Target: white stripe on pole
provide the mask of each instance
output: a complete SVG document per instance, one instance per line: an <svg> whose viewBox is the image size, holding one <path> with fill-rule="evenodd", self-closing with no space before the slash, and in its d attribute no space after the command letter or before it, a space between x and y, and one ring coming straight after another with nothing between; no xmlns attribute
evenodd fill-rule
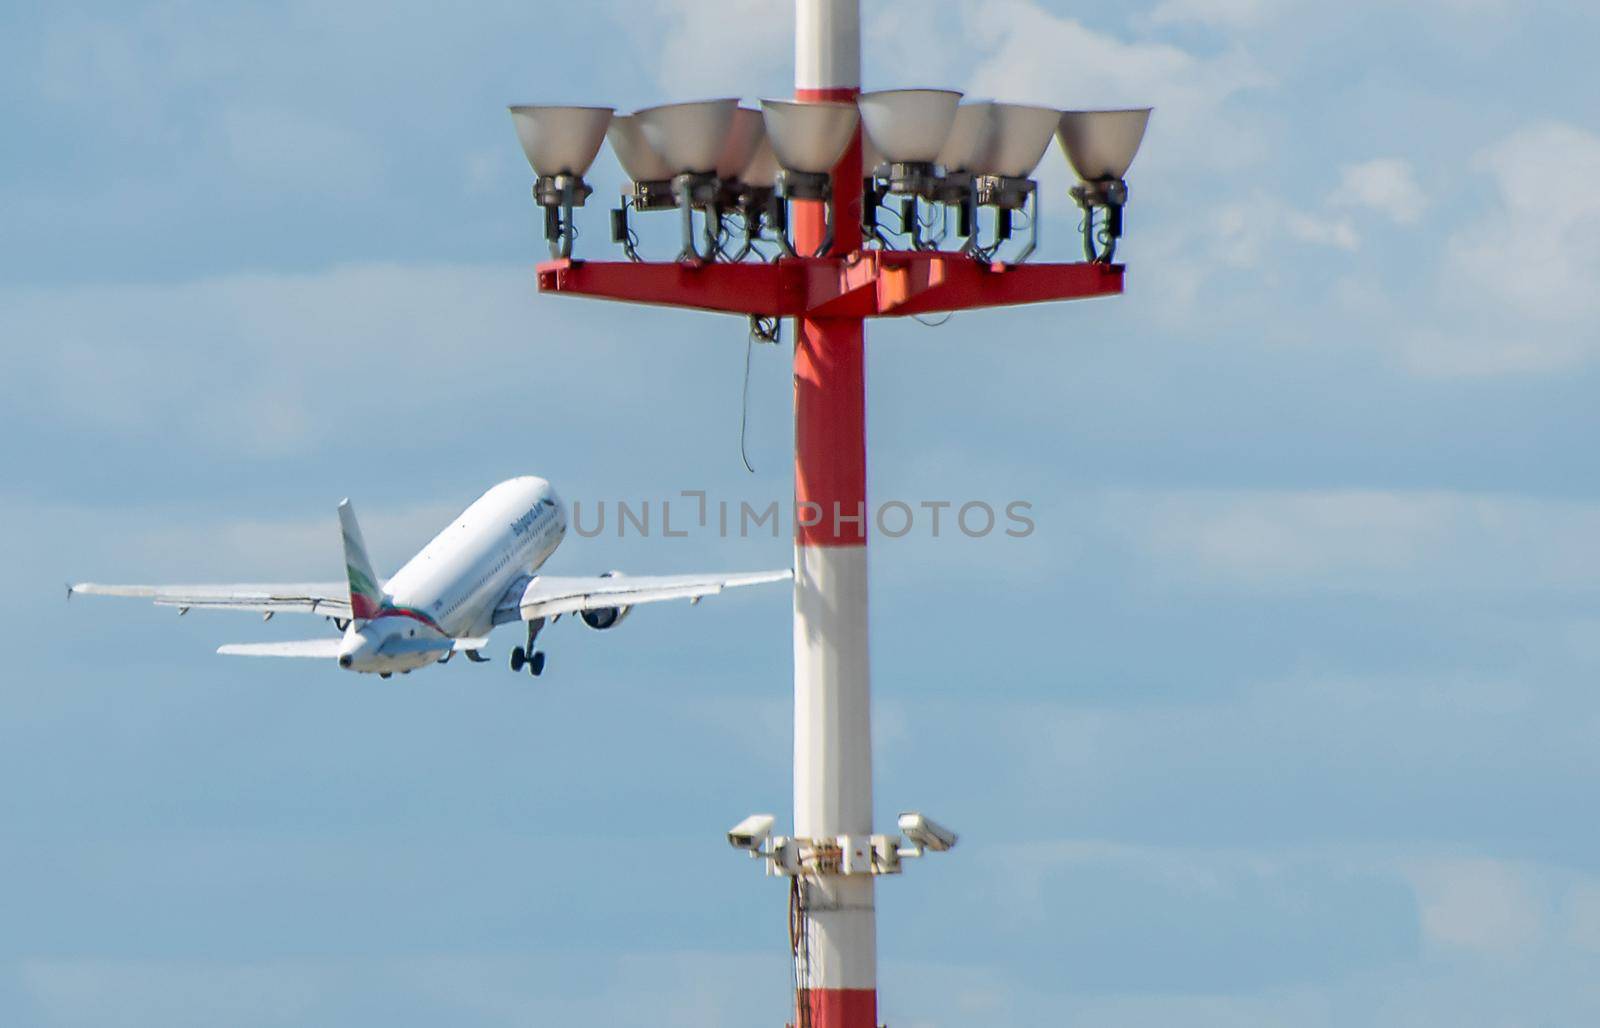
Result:
<svg viewBox="0 0 1600 1028"><path fill-rule="evenodd" d="M820 876L806 879L807 899L806 941L801 950L803 961L800 971L802 987L813 990L872 990L876 988L876 939L873 880L869 877Z"/></svg>
<svg viewBox="0 0 1600 1028"><path fill-rule="evenodd" d="M796 54L795 83L797 89L826 89L859 88L861 80L859 0L796 0Z"/></svg>
<svg viewBox="0 0 1600 1028"><path fill-rule="evenodd" d="M870 836L872 828L872 779L867 610L867 549L858 546L796 546L794 645L795 661L795 737L794 744L795 834L802 838L834 838L840 835Z"/></svg>

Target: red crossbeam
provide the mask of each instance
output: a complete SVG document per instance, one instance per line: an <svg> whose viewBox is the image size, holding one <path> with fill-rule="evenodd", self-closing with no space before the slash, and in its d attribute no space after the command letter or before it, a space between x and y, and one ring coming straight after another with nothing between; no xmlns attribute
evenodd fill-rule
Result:
<svg viewBox="0 0 1600 1028"><path fill-rule="evenodd" d="M538 287L544 292L738 314L851 318L900 316L1115 295L1123 291L1124 266L1088 263L1007 265L982 263L960 253L865 250L834 258L784 258L772 263L605 262L559 259L538 265Z"/></svg>

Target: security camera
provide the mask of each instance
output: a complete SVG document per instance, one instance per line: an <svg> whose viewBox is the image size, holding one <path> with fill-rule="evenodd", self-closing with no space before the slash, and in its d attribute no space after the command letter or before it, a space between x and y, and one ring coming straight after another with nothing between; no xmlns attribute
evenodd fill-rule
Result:
<svg viewBox="0 0 1600 1028"><path fill-rule="evenodd" d="M947 851L957 843L958 835L917 812L907 812L901 814L898 820L899 829L911 843L917 847L937 852Z"/></svg>
<svg viewBox="0 0 1600 1028"><path fill-rule="evenodd" d="M770 836L776 819L771 815L757 814L746 818L727 833L729 843L734 848L747 851L753 854L758 853L763 845Z"/></svg>

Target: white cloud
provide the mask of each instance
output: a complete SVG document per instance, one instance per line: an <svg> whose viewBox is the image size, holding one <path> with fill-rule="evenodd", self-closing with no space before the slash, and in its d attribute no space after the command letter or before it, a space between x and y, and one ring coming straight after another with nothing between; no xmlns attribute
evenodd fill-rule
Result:
<svg viewBox="0 0 1600 1028"><path fill-rule="evenodd" d="M1192 176L1196 168L1229 170L1252 165L1262 154L1262 141L1247 124L1220 116L1221 107L1237 95L1269 83L1252 58L1236 50L1205 58L1171 44L1125 40L1090 28L1073 19L1048 12L1030 0L998 0L977 10L966 8L967 38L985 54L966 86L974 94L1061 107L1156 106L1139 166L1149 179L1154 168L1165 177L1180 173Z"/></svg>
<svg viewBox="0 0 1600 1028"><path fill-rule="evenodd" d="M49 422L82 421L106 430L182 435L207 447L267 456L297 453L356 437L394 417L394 399L406 396L405 418L447 431L470 428L460 418L459 396L524 398L516 380L494 373L499 363L512 357L525 362L532 342L540 346L538 383L547 390L587 376L587 369L639 349L614 334L582 331L595 308L539 296L525 269L499 266L368 264L300 274L242 274L177 283L0 288L0 336L12 341L10 373L0 383L0 397L17 416ZM462 340L471 340L470 358L457 355Z"/></svg>
<svg viewBox="0 0 1600 1028"><path fill-rule="evenodd" d="M630 33L641 51L652 56L656 80L669 99L689 99L704 96L732 96L769 95L765 89L777 79L791 81L795 9L788 0L725 0L719 3L706 3L701 0L648 0L649 13L641 14L634 8L619 10L612 15L623 30Z"/></svg>
<svg viewBox="0 0 1600 1028"><path fill-rule="evenodd" d="M1568 892L1565 903L1569 939L1575 946L1600 953L1600 881L1587 879L1574 884Z"/></svg>
<svg viewBox="0 0 1600 1028"><path fill-rule="evenodd" d="M1176 24L1199 24L1217 28L1236 29L1253 27L1280 13L1288 5L1282 0L1163 0L1148 14L1148 23L1157 26Z"/></svg>
<svg viewBox="0 0 1600 1028"><path fill-rule="evenodd" d="M1471 951L1490 957L1502 957L1530 950L1540 942L1545 931L1546 903L1535 891L1530 879L1514 864L1488 859L1462 859L1428 862L1412 869L1411 876L1418 895L1423 936L1431 945Z"/></svg>
<svg viewBox="0 0 1600 1028"><path fill-rule="evenodd" d="M1298 211L1288 211L1285 216L1285 229L1291 237L1302 242L1353 252L1359 249L1361 240L1353 225L1346 219L1325 217Z"/></svg>
<svg viewBox="0 0 1600 1028"><path fill-rule="evenodd" d="M33 502L24 498L0 496L0 517L17 539L78 538L68 566L55 548L4 547L7 564L23 578L48 581L58 575L92 576L100 580L229 581L253 580L336 581L342 576L340 538L333 505L340 497L330 495L323 507L311 510L286 504L274 510L243 509L218 513L192 511L181 506L119 504L116 534L96 530L105 520L105 510L88 506ZM356 501L375 563L392 571L448 523L472 497L441 498L442 502L396 508Z"/></svg>
<svg viewBox="0 0 1600 1028"><path fill-rule="evenodd" d="M1575 126L1551 123L1523 129L1489 147L1477 161L1494 188L1494 200L1447 243L1438 287L1439 325L1411 334L1406 355L1418 370L1438 374L1494 374L1554 371L1585 363L1600 356L1600 218L1600 136Z"/></svg>
<svg viewBox="0 0 1600 1028"><path fill-rule="evenodd" d="M1600 504L1441 492L1315 490L1307 491L1208 491L1109 494L1101 507L1107 525L1147 560L1151 573L1167 580L1273 590L1349 589L1407 593L1423 589L1516 591L1557 587L1587 587L1600 580Z"/></svg>
<svg viewBox="0 0 1600 1028"><path fill-rule="evenodd" d="M1600 135L1569 125L1546 124L1518 132L1485 150L1478 164L1493 180L1497 201L1473 226L1450 241L1447 272L1453 283L1471 292L1497 297L1516 315L1547 323L1576 322L1600 312L1600 217Z"/></svg>
<svg viewBox="0 0 1600 1028"><path fill-rule="evenodd" d="M315 186L323 189L336 188L346 192L382 188L376 180L383 170L380 157L385 151L357 133L319 117L277 105L262 104L235 107L223 112L219 129L241 178L250 182L268 182L274 188Z"/></svg>
<svg viewBox="0 0 1600 1028"><path fill-rule="evenodd" d="M247 1028L310 1023L371 1023L394 1020L396 1010L422 1011L420 1023L447 1021L470 1025L606 1023L692 1026L746 1024L753 1009L780 1018L787 1002L783 991L785 955L777 948L770 954L699 952L544 952L442 953L414 956L290 958L249 961L199 960L31 959L20 967L24 987L51 1023L113 1028L155 1024L177 1027L226 1024Z"/></svg>
<svg viewBox="0 0 1600 1028"><path fill-rule="evenodd" d="M1378 158L1344 166L1340 171L1340 182L1329 197L1329 204L1371 210L1400 225L1412 225L1418 221L1428 202L1409 161L1392 158Z"/></svg>

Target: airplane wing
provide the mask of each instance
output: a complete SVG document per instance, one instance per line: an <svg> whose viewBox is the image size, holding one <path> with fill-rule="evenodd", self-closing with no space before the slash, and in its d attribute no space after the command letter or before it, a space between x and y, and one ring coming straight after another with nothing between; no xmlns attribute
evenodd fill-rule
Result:
<svg viewBox="0 0 1600 1028"><path fill-rule="evenodd" d="M178 607L182 613L192 609L214 609L252 611L273 614L283 612L306 613L343 618L351 617L349 585L344 582L321 583L190 585L110 585L95 583L80 583L68 587L68 597L78 594L129 597L150 599L157 605Z"/></svg>
<svg viewBox="0 0 1600 1028"><path fill-rule="evenodd" d="M789 569L715 575L631 576L619 574L587 577L563 577L543 575L516 582L497 606L494 618L495 625L518 620L526 621L562 614L678 599L696 600L719 593L725 588L781 581L793 577Z"/></svg>

